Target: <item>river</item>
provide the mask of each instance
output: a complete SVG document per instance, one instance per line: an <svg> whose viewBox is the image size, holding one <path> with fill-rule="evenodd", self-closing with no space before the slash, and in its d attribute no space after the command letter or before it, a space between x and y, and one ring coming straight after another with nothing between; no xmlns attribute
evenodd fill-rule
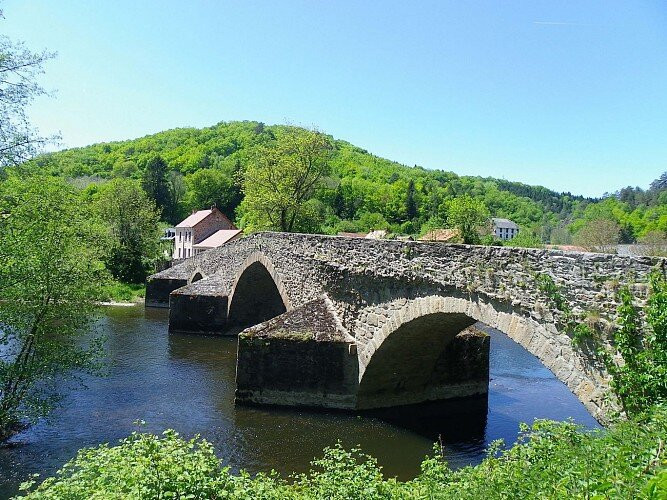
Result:
<svg viewBox="0 0 667 500"><path fill-rule="evenodd" d="M454 467L479 463L491 441L502 438L510 444L517 438L519 422L532 422L534 418L569 419L591 428L599 426L580 402L533 356L500 332L487 329L491 336L491 377L488 399L461 401L367 414L234 406L236 339L228 338L167 334L167 310L136 307L106 307L97 327L107 338L108 373L106 377L85 379L86 387L67 391L63 403L50 417L14 437L0 449L0 499L15 494L19 483L33 473L51 475L80 448L106 442L113 443L137 429L136 420L146 421L143 430L158 433L170 427L188 438L198 433L214 444L220 459L234 469L244 468L252 472L276 470L283 474L308 470L309 462L322 453L322 449L339 441L346 447L360 445L363 451L376 457L386 475L409 479L418 473L420 461L432 450L433 443L441 436L448 461Z"/></svg>

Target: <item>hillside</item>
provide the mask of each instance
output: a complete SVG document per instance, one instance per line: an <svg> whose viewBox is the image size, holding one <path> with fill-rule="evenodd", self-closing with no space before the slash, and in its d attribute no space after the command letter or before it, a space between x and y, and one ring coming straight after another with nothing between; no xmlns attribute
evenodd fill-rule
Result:
<svg viewBox="0 0 667 500"><path fill-rule="evenodd" d="M484 201L493 216L510 218L525 228L530 229L544 242L566 243L586 218L595 217L597 212L613 218L627 229L624 234L625 239L633 240L647 231L645 204L635 208L615 197L600 201L552 191L546 188L491 178L459 176L451 172L406 166L376 156L365 150L341 140L333 140L334 148L330 174L315 193L313 203L317 225L308 229L332 233L339 231L362 231L383 226L395 232L417 234L429 227L440 225L446 218L444 201L466 194ZM140 178L143 167L150 156L158 152L173 171L172 178L180 191L179 213L173 214L171 222L191 210L214 202L233 218L242 197L238 181L239 175L255 147L270 140L287 126L245 121L241 122L224 122L203 129L187 128L169 130L133 140L104 143L42 155L31 162L41 170L64 176L83 186L115 177ZM653 222L663 214L664 205L656 202L660 213L648 215ZM408 197L417 205L409 214Z"/></svg>

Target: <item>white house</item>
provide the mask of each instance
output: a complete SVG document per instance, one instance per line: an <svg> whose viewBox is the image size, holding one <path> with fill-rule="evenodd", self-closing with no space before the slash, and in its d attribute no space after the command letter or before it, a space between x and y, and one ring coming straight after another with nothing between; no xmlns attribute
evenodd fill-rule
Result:
<svg viewBox="0 0 667 500"><path fill-rule="evenodd" d="M502 240L508 240L514 238L518 234L519 230L519 226L515 223L509 219L497 218L493 218L492 221L493 228L493 232L494 236Z"/></svg>
<svg viewBox="0 0 667 500"><path fill-rule="evenodd" d="M213 248L212 244L216 242L218 246L236 237L239 237L241 233L227 217L214 206L210 209L206 210L200 210L195 212L185 219L174 228L174 246L172 259L176 260L188 258L209 248ZM207 243L205 242L211 238L220 231L225 231L224 236L220 235ZM206 243L204 247L196 248L203 243ZM229 230L235 234L228 233Z"/></svg>

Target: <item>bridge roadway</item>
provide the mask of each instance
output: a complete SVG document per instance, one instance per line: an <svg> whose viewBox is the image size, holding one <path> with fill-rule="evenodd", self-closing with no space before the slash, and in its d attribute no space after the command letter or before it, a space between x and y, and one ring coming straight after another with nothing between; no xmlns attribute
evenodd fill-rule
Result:
<svg viewBox="0 0 667 500"><path fill-rule="evenodd" d="M364 239L285 233L257 233L198 255L147 280L146 306L170 308L170 330L206 334L239 335L236 400L240 402L363 409L416 403L424 401L487 394L489 338L473 326L478 321L503 332L541 360L586 406L593 416L604 422L610 411L618 408L609 394L609 377L601 365L583 350L574 347L564 324L563 313L553 307L552 301L538 285L537 276L548 275L560 289L567 307L579 318L602 332L611 332L616 322L616 289L630 285L640 303L647 297L647 276L655 269L665 272L665 259L545 250Z"/></svg>

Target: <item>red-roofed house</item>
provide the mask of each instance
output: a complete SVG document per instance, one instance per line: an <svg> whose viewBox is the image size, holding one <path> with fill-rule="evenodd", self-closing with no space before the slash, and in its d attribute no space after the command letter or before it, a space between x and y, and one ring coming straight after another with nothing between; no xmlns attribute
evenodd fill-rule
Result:
<svg viewBox="0 0 667 500"><path fill-rule="evenodd" d="M197 249L197 246L212 238L214 239L206 244L221 241L216 247L236 237L240 236L240 232L228 218L215 207L210 208L212 209L196 211L185 219L175 227L173 260L188 258L209 248L213 248L213 246L208 246ZM213 238L221 229L225 234ZM226 233L230 231L236 233L232 236Z"/></svg>

